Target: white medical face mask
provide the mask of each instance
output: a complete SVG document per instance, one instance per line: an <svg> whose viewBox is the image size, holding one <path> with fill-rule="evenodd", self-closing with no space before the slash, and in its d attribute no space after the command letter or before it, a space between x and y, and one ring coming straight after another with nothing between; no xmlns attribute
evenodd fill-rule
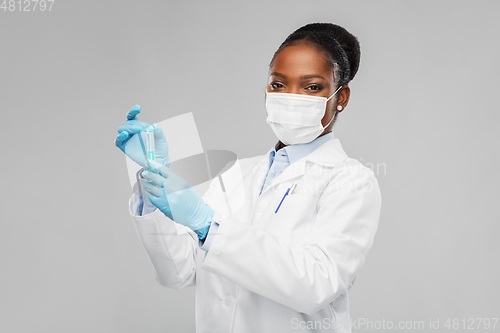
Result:
<svg viewBox="0 0 500 333"><path fill-rule="evenodd" d="M327 102L343 87L341 85L329 98L299 94L285 93L268 93L266 90L266 108L268 115L266 121L271 127L273 131L280 141L287 145L306 143L313 141L316 138L328 127L333 120L334 116L325 127L322 126L321 120L325 114Z"/></svg>

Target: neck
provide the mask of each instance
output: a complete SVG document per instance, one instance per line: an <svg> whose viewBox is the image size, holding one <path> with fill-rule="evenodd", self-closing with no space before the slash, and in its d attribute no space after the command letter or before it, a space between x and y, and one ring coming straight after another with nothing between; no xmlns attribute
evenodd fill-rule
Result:
<svg viewBox="0 0 500 333"><path fill-rule="evenodd" d="M279 141L277 150L275 151L277 151L282 148L287 146L287 145L280 141ZM322 134L317 137L318 138L332 132L332 130L327 131L325 130Z"/></svg>

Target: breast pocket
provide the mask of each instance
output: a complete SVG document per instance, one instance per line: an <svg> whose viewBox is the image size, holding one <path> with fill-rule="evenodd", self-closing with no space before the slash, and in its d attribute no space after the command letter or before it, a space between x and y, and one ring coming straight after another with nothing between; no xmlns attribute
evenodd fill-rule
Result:
<svg viewBox="0 0 500 333"><path fill-rule="evenodd" d="M316 216L317 211L316 207L317 203L317 198L303 194L294 193L286 196L278 210L275 209L271 214L268 225L268 230L272 232L288 243L302 243L308 234Z"/></svg>

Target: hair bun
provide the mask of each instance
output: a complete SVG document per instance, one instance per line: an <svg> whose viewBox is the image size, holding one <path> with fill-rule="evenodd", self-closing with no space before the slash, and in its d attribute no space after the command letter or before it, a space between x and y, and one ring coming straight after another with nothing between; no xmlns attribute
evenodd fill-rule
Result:
<svg viewBox="0 0 500 333"><path fill-rule="evenodd" d="M295 32L304 32L323 33L327 34L336 40L345 52L349 65L350 72L349 75L349 80L352 80L358 71L360 60L360 45L358 39L344 28L338 25L330 23L310 23L296 30Z"/></svg>

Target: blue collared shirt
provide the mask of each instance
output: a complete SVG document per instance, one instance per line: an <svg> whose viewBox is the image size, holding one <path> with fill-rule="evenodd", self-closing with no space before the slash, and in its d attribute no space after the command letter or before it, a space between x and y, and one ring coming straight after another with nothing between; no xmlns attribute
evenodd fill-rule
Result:
<svg viewBox="0 0 500 333"><path fill-rule="evenodd" d="M327 141L334 138L333 132L328 133L308 143L291 145L282 148L277 151L276 150L279 146L279 141L275 146L274 150L269 153L269 169L260 194L291 164L311 153ZM203 250L208 251L215 235L217 234L220 218L219 214L216 211L210 226L208 233L204 241L200 240L199 244Z"/></svg>
<svg viewBox="0 0 500 333"><path fill-rule="evenodd" d="M324 143L334 137L333 131L328 133L308 143L292 145L284 147L276 151L279 145L279 141L275 147L275 150L270 152L269 157L269 170L260 193L264 191L289 165L311 153Z"/></svg>

